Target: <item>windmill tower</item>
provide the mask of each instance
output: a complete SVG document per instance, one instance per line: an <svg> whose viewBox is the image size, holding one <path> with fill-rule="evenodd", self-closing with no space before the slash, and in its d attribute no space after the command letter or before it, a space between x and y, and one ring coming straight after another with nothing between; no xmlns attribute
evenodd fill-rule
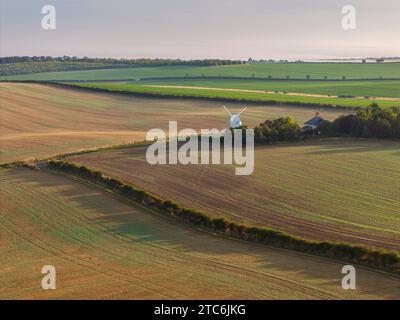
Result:
<svg viewBox="0 0 400 320"><path fill-rule="evenodd" d="M248 107L244 107L238 114L233 114L229 111L225 105L223 107L229 115L230 117L229 124L229 128L230 128L234 129L239 127L242 126L242 123L240 119L240 114L242 114L247 108Z"/></svg>

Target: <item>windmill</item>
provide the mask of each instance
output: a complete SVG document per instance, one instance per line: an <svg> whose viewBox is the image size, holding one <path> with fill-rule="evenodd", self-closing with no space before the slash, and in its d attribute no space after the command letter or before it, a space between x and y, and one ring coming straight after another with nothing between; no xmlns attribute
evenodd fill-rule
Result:
<svg viewBox="0 0 400 320"><path fill-rule="evenodd" d="M248 108L246 107L245 107L237 114L233 114L229 111L225 105L223 105L223 108L226 110L230 117L229 124L229 128L230 128L234 129L239 127L242 126L242 123L239 116Z"/></svg>

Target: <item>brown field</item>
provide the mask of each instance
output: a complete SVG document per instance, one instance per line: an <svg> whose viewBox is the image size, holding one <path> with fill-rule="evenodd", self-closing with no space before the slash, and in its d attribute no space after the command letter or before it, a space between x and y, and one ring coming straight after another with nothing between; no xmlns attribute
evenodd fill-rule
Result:
<svg viewBox="0 0 400 320"><path fill-rule="evenodd" d="M200 232L157 216L152 212L81 181L43 171L35 171L24 168L0 168L0 299L117 299L400 299L400 278L357 268L357 290L342 290L341 285L341 263L305 255L227 239ZM302 236L320 239L341 240L389 248L399 249L399 219L400 205L397 198L399 187L399 145L393 142L348 140L318 144L272 146L256 153L256 172L250 177L234 177L233 167L217 166L187 166L149 167L143 159L144 148L134 148L95 153L72 157L74 161L84 163L182 204L248 223L275 227ZM228 119L219 102L183 100L142 99L113 94L100 94L36 84L0 83L0 163L47 156L89 148L143 140L148 129L156 127L166 129L169 120L177 120L180 128L222 127ZM317 109L253 105L242 115L243 122L252 127L265 119L291 115L301 123L311 117ZM41 290L41 267L47 264L55 265L57 272L57 290ZM322 115L328 119L336 118L342 111L323 111ZM242 105L232 104L231 109L240 110ZM317 175L318 184L311 178Z"/></svg>
<svg viewBox="0 0 400 320"><path fill-rule="evenodd" d="M113 144L129 143L134 141L143 140L147 131L152 128L167 128L169 120L177 120L180 128L192 128L197 130L201 128L223 128L229 118L218 102L160 99L143 99L113 94L105 94L84 92L80 90L64 89L40 84L0 83L0 117L1 121L0 134L0 163L6 163L30 158L45 157L57 154ZM251 127L268 118L291 115L301 123L312 117L317 109L298 107L275 107L263 105L250 107L243 115L242 120ZM343 111L323 111L323 116L328 119L336 118ZM232 110L240 110L243 106L239 104L230 104Z"/></svg>
<svg viewBox="0 0 400 320"><path fill-rule="evenodd" d="M0 299L82 298L109 299L119 298L130 299L192 299L199 298L214 299L219 298L234 299L243 298L268 299L400 299L400 280L396 277L359 269L357 275L357 290L342 290L341 285L341 264L325 260L211 236L157 217L145 209L123 202L111 194L88 185L59 175L19 168L15 169L0 169L1 212L0 219L0 249L1 253L0 276ZM55 265L57 274L57 290L41 290L41 267L46 264Z"/></svg>
<svg viewBox="0 0 400 320"><path fill-rule="evenodd" d="M272 227L304 238L322 241L340 241L382 248L400 250L400 146L399 142L356 139L331 139L326 140L258 147L255 151L255 169L251 176L235 176L233 166L221 165L163 165L153 166L148 164L145 157L146 147L138 147L87 154L70 157L68 160L100 170L106 174L123 180L166 199L170 199L186 207L193 208L252 225Z"/></svg>

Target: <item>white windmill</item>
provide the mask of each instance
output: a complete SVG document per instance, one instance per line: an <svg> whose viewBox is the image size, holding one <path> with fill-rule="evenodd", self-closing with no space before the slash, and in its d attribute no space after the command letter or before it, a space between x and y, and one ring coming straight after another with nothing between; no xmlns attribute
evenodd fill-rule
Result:
<svg viewBox="0 0 400 320"><path fill-rule="evenodd" d="M242 123L239 116L248 108L246 107L245 107L237 114L233 114L229 111L225 105L223 105L223 108L226 110L230 117L229 124L232 129L238 128L243 125L242 124Z"/></svg>

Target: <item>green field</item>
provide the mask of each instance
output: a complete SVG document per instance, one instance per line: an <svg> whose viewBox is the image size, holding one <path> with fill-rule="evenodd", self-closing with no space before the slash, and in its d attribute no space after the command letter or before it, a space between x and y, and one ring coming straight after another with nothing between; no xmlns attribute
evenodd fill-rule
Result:
<svg viewBox="0 0 400 320"><path fill-rule="evenodd" d="M230 91L226 89L212 89L208 88L204 89L190 88L160 87L140 85L133 83L106 83L70 83L70 85L91 88L97 88L114 92L128 92L135 93L176 97L183 96L196 98L221 99L267 103L286 103L304 105L313 105L337 107L367 107L375 100L380 106L385 108L400 105L400 101L390 101L382 99L348 98L324 97L317 97L302 95L300 94L296 95L280 93L249 92L241 91ZM345 90L349 92L353 92L350 88ZM386 88L381 88L382 92Z"/></svg>
<svg viewBox="0 0 400 320"><path fill-rule="evenodd" d="M0 79L17 80L32 80L43 81L47 80L64 81L88 81L89 83L76 83L78 85L106 89L116 91L126 91L138 93L149 93L159 95L228 99L246 101L285 103L296 104L310 104L349 107L364 107L370 105L374 99L383 107L400 106L400 80L367 80L371 79L400 79L400 63L374 64L338 63L277 63L275 64L248 64L204 67L180 66L129 68L59 72L29 74L4 77ZM135 81L131 83L90 83L90 81L136 80L161 77L162 78L180 77L181 79ZM187 88L174 88L146 87L143 85L181 86ZM274 79L305 79L303 80L264 80L270 77ZM205 77L234 77L247 79L209 78ZM260 92L245 92L245 90L254 90ZM346 80L357 79L361 80L343 81L344 76ZM193 80L189 77L200 77ZM189 87L205 87L195 89ZM337 81L325 81L325 77L329 80ZM317 97L309 95L323 95Z"/></svg>
<svg viewBox="0 0 400 320"><path fill-rule="evenodd" d="M396 141L387 141L368 139L329 139L259 147L255 148L255 158L254 171L250 176L235 176L233 165L149 165L146 160L146 147L138 147L72 156L67 160L90 167L138 186L165 199L171 199L184 206L227 218L238 222L278 229L304 238L321 241L340 241L400 251L400 203L397 198L400 187L400 143Z"/></svg>
<svg viewBox="0 0 400 320"><path fill-rule="evenodd" d="M237 79L233 80L229 79L172 79L170 80L147 80L136 82L136 84L147 85L180 86L185 86L232 89L270 91L302 93L311 94L339 96L374 97L379 97L400 98L400 80L396 81L305 81L291 81L245 80Z"/></svg>
<svg viewBox="0 0 400 320"><path fill-rule="evenodd" d="M278 63L276 64L250 64L206 67L180 66L156 67L133 68L79 71L57 72L31 74L1 77L0 79L19 80L102 80L129 79L136 79L152 77L170 77L197 76L197 77L206 76L242 77L249 78L253 77L266 78L270 76L274 78L286 78L288 75L291 78L306 79L307 75L314 79L322 79L326 76L330 79L340 79L344 76L348 79L377 79L381 77L386 78L400 78L400 63L370 64L342 63Z"/></svg>

